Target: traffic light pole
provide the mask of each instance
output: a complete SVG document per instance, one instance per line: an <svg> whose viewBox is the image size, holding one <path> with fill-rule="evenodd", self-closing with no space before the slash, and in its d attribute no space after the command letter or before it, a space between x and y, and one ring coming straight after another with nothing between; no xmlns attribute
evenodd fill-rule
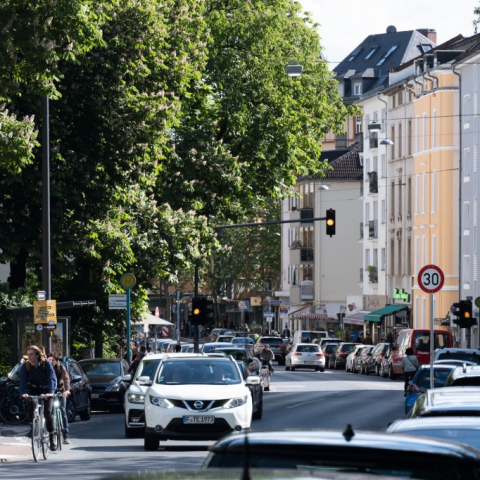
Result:
<svg viewBox="0 0 480 480"><path fill-rule="evenodd" d="M195 323L194 328L194 353L199 353L199 327L197 323ZM199 268L197 263L195 266L195 289L194 298L196 301L199 297Z"/></svg>
<svg viewBox="0 0 480 480"><path fill-rule="evenodd" d="M434 358L434 315L433 306L434 308L433 294L430 294L430 351L430 389L434 389L434 376L433 372L434 372L433 368Z"/></svg>

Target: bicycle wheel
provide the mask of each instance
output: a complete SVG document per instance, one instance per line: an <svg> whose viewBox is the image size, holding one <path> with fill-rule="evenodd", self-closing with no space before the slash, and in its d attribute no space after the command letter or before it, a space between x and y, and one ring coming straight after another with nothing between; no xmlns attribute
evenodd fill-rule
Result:
<svg viewBox="0 0 480 480"><path fill-rule="evenodd" d="M61 413L60 409L57 408L55 411L56 411L55 420L56 418L55 425L55 429L57 444L57 450L62 450L62 439L63 433L62 431L63 429Z"/></svg>
<svg viewBox="0 0 480 480"><path fill-rule="evenodd" d="M0 403L0 416L5 423L9 424L16 425L24 423L27 419L28 415L27 408L27 403L25 399L19 395L11 395L4 397Z"/></svg>
<svg viewBox="0 0 480 480"><path fill-rule="evenodd" d="M42 434L41 430L40 421L38 417L33 419L32 426L32 439L31 437L32 445L32 450L34 461L38 463L40 451L40 446L42 442L41 435Z"/></svg>
<svg viewBox="0 0 480 480"><path fill-rule="evenodd" d="M49 434L46 430L45 423L44 425L44 429L42 439L42 449L43 457L45 460L49 457L48 456L50 450L49 445Z"/></svg>

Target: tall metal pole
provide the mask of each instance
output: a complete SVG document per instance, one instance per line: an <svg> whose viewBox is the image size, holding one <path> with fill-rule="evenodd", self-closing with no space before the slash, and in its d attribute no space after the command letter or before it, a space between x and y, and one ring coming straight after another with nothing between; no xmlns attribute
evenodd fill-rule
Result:
<svg viewBox="0 0 480 480"><path fill-rule="evenodd" d="M131 357L131 326L130 315L131 311L130 300L130 295L131 289L127 287L126 291L127 299L127 313L126 317L127 329L127 357L126 359L129 364ZM145 340L145 348L147 344Z"/></svg>
<svg viewBox="0 0 480 480"><path fill-rule="evenodd" d="M194 353L199 353L199 329L197 324L195 324L194 327ZM199 268L197 263L195 266L195 294L194 298L197 299L199 298Z"/></svg>
<svg viewBox="0 0 480 480"><path fill-rule="evenodd" d="M434 358L434 323L433 298L433 294L430 294L430 351L430 389L434 389L434 372L433 368Z"/></svg>
<svg viewBox="0 0 480 480"><path fill-rule="evenodd" d="M51 249L50 218L50 177L49 124L49 97L43 97L42 100L42 288L46 293L46 300L51 300ZM51 348L51 342L50 331L43 330L43 343L48 354Z"/></svg>

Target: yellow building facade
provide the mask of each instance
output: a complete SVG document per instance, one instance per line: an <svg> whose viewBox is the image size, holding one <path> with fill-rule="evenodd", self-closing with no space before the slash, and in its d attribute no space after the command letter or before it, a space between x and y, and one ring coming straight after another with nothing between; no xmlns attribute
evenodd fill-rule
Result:
<svg viewBox="0 0 480 480"><path fill-rule="evenodd" d="M414 153L413 198L413 211L414 215L413 230L413 328L430 328L431 315L429 294L424 293L418 286L417 277L419 271L424 265L435 264L443 270L445 277L444 288L435 294L433 300L433 318L445 318L454 302L458 301L459 293L459 139L458 116L459 112L458 95L458 79L450 67L429 69L428 74L418 75L415 79L416 97L414 101L413 136ZM440 321L435 321L435 328L440 328Z"/></svg>

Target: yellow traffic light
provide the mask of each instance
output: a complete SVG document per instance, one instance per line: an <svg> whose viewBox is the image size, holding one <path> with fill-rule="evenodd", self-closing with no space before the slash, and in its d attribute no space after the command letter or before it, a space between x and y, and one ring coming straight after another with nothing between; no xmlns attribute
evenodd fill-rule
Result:
<svg viewBox="0 0 480 480"><path fill-rule="evenodd" d="M194 316L195 315L199 315L200 314L200 310L199 308L195 308L193 311Z"/></svg>
<svg viewBox="0 0 480 480"><path fill-rule="evenodd" d="M466 311L465 313L464 311L464 318L469 318L471 317L470 312Z"/></svg>
<svg viewBox="0 0 480 480"><path fill-rule="evenodd" d="M334 221L333 219L328 219L327 221L327 225L329 226L333 226L335 222Z"/></svg>

